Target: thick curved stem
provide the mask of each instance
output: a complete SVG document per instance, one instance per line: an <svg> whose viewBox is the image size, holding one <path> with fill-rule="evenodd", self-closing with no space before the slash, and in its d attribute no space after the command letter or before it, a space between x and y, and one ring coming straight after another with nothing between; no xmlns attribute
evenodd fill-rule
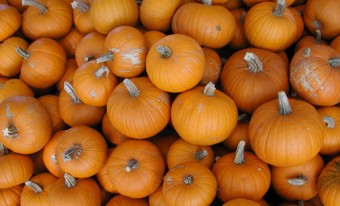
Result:
<svg viewBox="0 0 340 206"><path fill-rule="evenodd" d="M212 4L212 0L202 0L202 3L205 5L211 6Z"/></svg>
<svg viewBox="0 0 340 206"><path fill-rule="evenodd" d="M253 53L249 52L247 52L244 57L244 60L247 62L248 66L248 70L254 73L258 72L263 71L263 65L261 61L258 57L258 56Z"/></svg>
<svg viewBox="0 0 340 206"><path fill-rule="evenodd" d="M277 0L277 2L275 10L273 11L273 15L276 16L283 16L284 11L285 13L286 5L286 1L284 0Z"/></svg>
<svg viewBox="0 0 340 206"><path fill-rule="evenodd" d="M288 183L291 185L298 186L302 186L306 183L307 179L307 177L302 174L301 175L295 178L288 179Z"/></svg>
<svg viewBox="0 0 340 206"><path fill-rule="evenodd" d="M123 83L129 92L130 96L135 97L139 96L140 92L140 91L136 86L131 80L126 78L126 79L123 80Z"/></svg>
<svg viewBox="0 0 340 206"><path fill-rule="evenodd" d="M338 58L333 58L329 60L329 64L333 67L337 67L340 66L340 57Z"/></svg>
<svg viewBox="0 0 340 206"><path fill-rule="evenodd" d="M25 182L25 185L30 188L36 193L41 193L43 190L40 185L32 181L29 180Z"/></svg>
<svg viewBox="0 0 340 206"><path fill-rule="evenodd" d="M324 118L323 116L323 122L326 124L327 128L335 128L336 124L334 119L333 118L329 116L325 116Z"/></svg>
<svg viewBox="0 0 340 206"><path fill-rule="evenodd" d="M74 0L71 4L72 8L75 9L76 9L82 12L83 13L85 13L89 11L90 10L90 6L84 2L80 0Z"/></svg>
<svg viewBox="0 0 340 206"><path fill-rule="evenodd" d="M16 51L17 53L26 60L28 60L30 56L30 53L26 51L25 52L22 48L18 47L17 46Z"/></svg>
<svg viewBox="0 0 340 206"><path fill-rule="evenodd" d="M15 126L11 124L12 125L10 125L6 128L3 130L3 135L8 138L14 138L18 136L19 135L18 130Z"/></svg>
<svg viewBox="0 0 340 206"><path fill-rule="evenodd" d="M66 150L63 154L63 161L67 162L68 161L72 160L73 159L78 159L80 157L83 150L82 146L78 144L74 144L76 145L73 145Z"/></svg>
<svg viewBox="0 0 340 206"><path fill-rule="evenodd" d="M72 99L75 104L79 104L82 103L80 99L76 94L72 85L68 82L64 82L64 89L66 92Z"/></svg>
<svg viewBox="0 0 340 206"><path fill-rule="evenodd" d="M108 67L104 66L103 66L101 67L95 71L95 74L94 72L95 77L99 78L103 77L106 72L106 75L107 77L110 71Z"/></svg>
<svg viewBox="0 0 340 206"><path fill-rule="evenodd" d="M65 186L69 188L70 188L74 187L77 183L76 177L75 179L72 175L71 175L67 173L64 174Z"/></svg>
<svg viewBox="0 0 340 206"><path fill-rule="evenodd" d="M114 53L112 52L108 52L108 53L101 56L96 59L96 62L97 64L109 61L112 61L114 58Z"/></svg>
<svg viewBox="0 0 340 206"><path fill-rule="evenodd" d="M195 154L195 159L198 161L200 161L205 158L208 154L208 152L204 149L202 150L196 151Z"/></svg>
<svg viewBox="0 0 340 206"><path fill-rule="evenodd" d="M209 96L214 96L215 94L216 87L215 86L212 82L209 82L209 83L205 85L203 92L204 95Z"/></svg>
<svg viewBox="0 0 340 206"><path fill-rule="evenodd" d="M185 175L183 178L183 183L186 185L191 185L192 184L194 180L192 176L190 175Z"/></svg>
<svg viewBox="0 0 340 206"><path fill-rule="evenodd" d="M131 172L131 170L136 169L138 166L138 161L135 159L130 159L127 164L125 168L126 173L127 172Z"/></svg>
<svg viewBox="0 0 340 206"><path fill-rule="evenodd" d="M162 45L159 45L157 48L157 50L160 54L162 58L169 58L171 56L172 52L170 48Z"/></svg>
<svg viewBox="0 0 340 206"><path fill-rule="evenodd" d="M245 161L244 155L245 141L243 140L241 140L238 145L235 153L234 163L238 165L240 165L244 163Z"/></svg>
<svg viewBox="0 0 340 206"><path fill-rule="evenodd" d="M286 115L292 113L292 109L289 103L288 97L287 96L285 92L283 91L279 91L278 94L279 107L279 111L281 115Z"/></svg>
<svg viewBox="0 0 340 206"><path fill-rule="evenodd" d="M321 30L319 29L317 29L316 32L315 41L319 44L321 44L322 40Z"/></svg>
<svg viewBox="0 0 340 206"><path fill-rule="evenodd" d="M44 14L48 12L48 8L44 5L40 3L35 1L36 0L22 0L22 6L31 6L36 8L41 12L39 13Z"/></svg>

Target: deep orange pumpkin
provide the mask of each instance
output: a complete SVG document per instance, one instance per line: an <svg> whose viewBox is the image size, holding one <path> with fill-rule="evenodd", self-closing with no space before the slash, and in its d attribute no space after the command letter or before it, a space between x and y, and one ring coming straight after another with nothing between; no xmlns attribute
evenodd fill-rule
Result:
<svg viewBox="0 0 340 206"><path fill-rule="evenodd" d="M91 7L94 2L94 0L75 0L71 3L73 14L73 21L76 28L83 34L87 34L91 32L95 31L95 30L91 21L91 17L90 13Z"/></svg>
<svg viewBox="0 0 340 206"><path fill-rule="evenodd" d="M145 39L146 47L147 51L149 51L149 50L154 43L155 43L162 38L166 36L166 34L162 32L158 31L150 30L151 31L147 31L143 33Z"/></svg>
<svg viewBox="0 0 340 206"><path fill-rule="evenodd" d="M237 199L233 199L224 203L222 206L238 206L242 205L253 206L261 206L261 204L252 200L247 199L243 198L235 198Z"/></svg>
<svg viewBox="0 0 340 206"><path fill-rule="evenodd" d="M102 132L107 141L113 144L113 145L117 145L126 140L129 139L131 139L120 132L115 128L113 126L111 123L107 113L106 112L102 119L101 126Z"/></svg>
<svg viewBox="0 0 340 206"><path fill-rule="evenodd" d="M331 41L329 45L331 46L329 47L331 47L340 53L340 35L339 35Z"/></svg>
<svg viewBox="0 0 340 206"><path fill-rule="evenodd" d="M203 50L205 58L205 70L202 79L200 80L200 84L203 85L205 85L211 82L215 84L218 83L220 75L222 68L222 60L220 56L217 52L216 50L206 47L202 47Z"/></svg>
<svg viewBox="0 0 340 206"><path fill-rule="evenodd" d="M133 198L117 194L119 195L117 195L110 199L106 206L149 206L148 202L146 198Z"/></svg>
<svg viewBox="0 0 340 206"><path fill-rule="evenodd" d="M235 32L233 36L233 37L228 45L228 47L233 48L231 49L238 50L243 49L249 47L249 43L245 35L244 30L244 23L245 17L247 12L245 8L242 8L238 9L230 10L233 15L235 19L236 25Z"/></svg>

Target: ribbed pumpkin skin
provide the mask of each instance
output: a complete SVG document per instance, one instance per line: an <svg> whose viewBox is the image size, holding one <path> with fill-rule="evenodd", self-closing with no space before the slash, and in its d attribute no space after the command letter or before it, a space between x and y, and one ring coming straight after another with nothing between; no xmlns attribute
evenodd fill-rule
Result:
<svg viewBox="0 0 340 206"><path fill-rule="evenodd" d="M199 3L188 3L179 7L176 11L173 17L172 22L172 27L173 33L182 34L188 35L197 41L200 45L212 48L220 48L228 44L231 40L234 34L236 27L236 25L234 17L229 10L221 6L217 5L210 6Z"/></svg>
<svg viewBox="0 0 340 206"><path fill-rule="evenodd" d="M0 14L1 18L0 23L1 30L0 37L0 42L4 41L6 39L11 36L20 28L22 21L21 16L19 12L16 8L11 6L7 4L0 4Z"/></svg>
<svg viewBox="0 0 340 206"><path fill-rule="evenodd" d="M19 79L13 78L11 79L10 79L3 84L1 85L0 92L0 103L8 98L12 96L22 95L34 97L34 94L32 88L29 86L23 81Z"/></svg>
<svg viewBox="0 0 340 206"><path fill-rule="evenodd" d="M9 188L1 189L0 190L0 206L16 205L20 205L20 199L23 186L23 184L20 184Z"/></svg>
<svg viewBox="0 0 340 206"><path fill-rule="evenodd" d="M238 206L242 205L253 206L261 206L261 204L252 200L250 200L242 198L236 198L238 199L234 199L224 203L222 206Z"/></svg>
<svg viewBox="0 0 340 206"><path fill-rule="evenodd" d="M149 205L146 199L144 198L132 198L122 195L117 195L110 199L106 205L107 206L147 206Z"/></svg>

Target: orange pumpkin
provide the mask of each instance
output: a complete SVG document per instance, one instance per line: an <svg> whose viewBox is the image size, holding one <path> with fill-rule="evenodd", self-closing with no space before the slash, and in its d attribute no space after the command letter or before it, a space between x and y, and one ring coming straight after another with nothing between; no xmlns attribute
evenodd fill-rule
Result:
<svg viewBox="0 0 340 206"><path fill-rule="evenodd" d="M222 206L238 206L242 205L247 206L245 205L250 206L261 206L261 204L255 201L243 198L236 198L234 199L233 199L224 203Z"/></svg>
<svg viewBox="0 0 340 206"><path fill-rule="evenodd" d="M340 35L339 35L331 41L329 45L331 47L340 53Z"/></svg>
<svg viewBox="0 0 340 206"><path fill-rule="evenodd" d="M144 139L155 135L165 128L170 119L170 98L169 94L161 90L152 84L148 77L134 77L136 78L126 79L117 85L109 97L107 104L107 113L111 123L112 123L113 127L126 136L137 139Z"/></svg>
<svg viewBox="0 0 340 206"><path fill-rule="evenodd" d="M198 86L190 90L180 93L175 99L171 107L171 121L173 126L179 135L181 137L186 141L192 144L199 145L211 145L219 143L223 141L231 134L237 123L238 111L235 102L227 95L221 91L215 88L214 84L210 83L204 87L202 86ZM186 126L190 123L190 127Z"/></svg>
<svg viewBox="0 0 340 206"><path fill-rule="evenodd" d="M163 194L168 206L183 205L192 205L209 206L213 201L216 195L217 187L216 179L211 170L201 164L197 162L188 162L177 165L169 170L164 176L163 189Z"/></svg>
<svg viewBox="0 0 340 206"><path fill-rule="evenodd" d="M76 27L72 27L70 31L62 38L58 40L59 44L63 47L66 52L67 56L72 58L75 57L75 50L78 44L81 40L83 38L84 34L80 33L80 32Z"/></svg>
<svg viewBox="0 0 340 206"><path fill-rule="evenodd" d="M233 37L228 45L231 48L235 50L245 49L245 48L249 47L249 43L245 35L244 30L244 22L247 12L245 8L242 8L238 9L230 10L233 15L235 19L236 24L235 31Z"/></svg>
<svg viewBox="0 0 340 206"><path fill-rule="evenodd" d="M20 203L21 205L32 206L48 206L47 197L50 189L52 185L58 178L51 174L51 173L46 172L44 173L40 173L36 175L35 175L25 182L25 185L22 190Z"/></svg>
<svg viewBox="0 0 340 206"><path fill-rule="evenodd" d="M298 41L295 46L295 51L297 51L302 48L308 46L312 44L320 44L327 45L327 42L324 40L322 40L321 33L320 29L319 31L318 29L316 32L316 35L307 35L298 40Z"/></svg>
<svg viewBox="0 0 340 206"><path fill-rule="evenodd" d="M94 0L73 0L71 4L73 13L73 21L75 26L78 30L79 32L83 34L87 34L91 32L95 31L95 30L91 21L91 17L90 12L91 7L94 2Z"/></svg>
<svg viewBox="0 0 340 206"><path fill-rule="evenodd" d="M150 49L147 55L146 62L146 71L148 76L154 85L163 90L169 92L177 93L178 92L182 92L192 88L199 83L203 76L205 68L205 58L204 53L200 45L194 39L182 34L172 34L164 37L155 43Z"/></svg>
<svg viewBox="0 0 340 206"><path fill-rule="evenodd" d="M17 9L7 4L0 4L0 26L1 30L0 35L0 42L2 42L6 39L13 35L20 27L22 22L21 19L21 15Z"/></svg>
<svg viewBox="0 0 340 206"><path fill-rule="evenodd" d="M286 200L302 200L306 201L314 197L318 194L317 181L320 174L324 167L324 162L321 156L317 154L313 159L302 164L297 166L289 167L271 167L271 177L272 181L271 183L272 187L276 193L281 197Z"/></svg>
<svg viewBox="0 0 340 206"><path fill-rule="evenodd" d="M288 66L278 54L267 50L255 48L245 48L247 49L240 50L232 54L228 59L224 65L221 73L220 80L222 90L234 100L239 110L249 113L253 113L257 107L264 103L273 99L277 98L277 92L281 90L288 92L289 88Z"/></svg>
<svg viewBox="0 0 340 206"><path fill-rule="evenodd" d="M36 152L42 149L46 145L50 138L52 133L52 124L48 113L43 104L33 97L29 96L12 96L3 101L0 105L0 128L2 132L0 134L0 142L5 146L14 152L18 153L27 154L31 154Z"/></svg>
<svg viewBox="0 0 340 206"><path fill-rule="evenodd" d="M138 20L139 14L136 0L124 0L123 2L119 0L95 0L92 5L90 11L90 15L93 26L98 32L103 34L107 34L113 29L119 26L124 25L135 26Z"/></svg>
<svg viewBox="0 0 340 206"><path fill-rule="evenodd" d="M13 6L14 7L21 13L27 8L27 6L23 6L22 4L22 0L7 0L9 5Z"/></svg>
<svg viewBox="0 0 340 206"><path fill-rule="evenodd" d="M63 75L65 71L66 67L66 60L67 60L65 51L59 43L55 40L48 38L39 38L31 43L26 51L25 51L20 48L17 49L18 53L24 58L21 68L20 78L26 82L29 85L33 87L42 89L47 88L51 86L57 82Z"/></svg>
<svg viewBox="0 0 340 206"><path fill-rule="evenodd" d="M85 178L90 177L98 173L103 166L106 159L107 149L107 145L104 137L96 130L90 127L86 126L74 126L67 130L59 137L57 145L55 150L58 164L63 171L77 178Z"/></svg>
<svg viewBox="0 0 340 206"><path fill-rule="evenodd" d="M281 91L278 94L278 99L269 101L263 104L256 109L251 118L249 125L249 138L252 149L259 158L269 164L280 167L286 167L300 165L314 158L319 152L322 146L325 133L325 128L324 130L322 119L314 107L310 104L302 100L293 99L286 96L285 92Z"/></svg>
<svg viewBox="0 0 340 206"><path fill-rule="evenodd" d="M165 166L159 149L152 143L146 140L127 140L116 146L111 155L108 159L106 164L109 179L114 183L119 194L134 198L142 198L147 196L154 192L160 185L164 174Z"/></svg>
<svg viewBox="0 0 340 206"><path fill-rule="evenodd" d="M72 82L74 73L75 73L75 71L78 67L75 58L68 58L66 63L66 67L65 71L63 75L56 84L56 87L59 92L62 90L63 90L64 84L66 82Z"/></svg>
<svg viewBox="0 0 340 206"><path fill-rule="evenodd" d="M32 39L36 39L44 37L47 38L60 38L67 34L70 30L72 26L73 21L72 16L72 11L69 5L65 1L57 0L23 0L22 3L23 6L29 6L22 14L22 24L21 28L26 37Z"/></svg>
<svg viewBox="0 0 340 206"><path fill-rule="evenodd" d="M219 81L220 74L222 69L222 60L216 50L207 47L203 47L202 49L204 53L205 59L205 70L202 79L200 80L200 84L203 85L205 85L211 82L215 84Z"/></svg>
<svg viewBox="0 0 340 206"><path fill-rule="evenodd" d="M16 51L16 48L19 47L23 49L24 50L26 50L29 46L27 41L20 37L10 37L0 43L0 56L1 60L0 69L0 74L7 77L12 77L18 75L20 72L21 66L23 59Z"/></svg>
<svg viewBox="0 0 340 206"><path fill-rule="evenodd" d="M289 71L290 77L290 83L295 92L305 100L314 105L323 106L329 106L334 105L340 102L340 94L336 85L336 83L340 81L340 60L340 54L329 46L317 44L313 44L306 47L302 48L295 53L290 63L290 67Z"/></svg>
<svg viewBox="0 0 340 206"><path fill-rule="evenodd" d="M235 19L229 10L222 6L218 5L211 5L211 1L210 4L194 3L188 3L184 4L178 8L173 16L171 25L173 33L178 34L184 34L189 36L196 40L200 45L212 48L221 48L228 44L231 40L234 34L236 27Z"/></svg>
<svg viewBox="0 0 340 206"><path fill-rule="evenodd" d="M277 0L243 0L243 2L246 6L251 7L252 7L257 4L262 2L266 2L273 1L277 2ZM286 0L286 4L287 6L291 6L295 1L296 0Z"/></svg>
<svg viewBox="0 0 340 206"><path fill-rule="evenodd" d="M216 178L218 186L217 197L224 202L237 198L243 198L250 199L256 201L260 200L265 195L269 188L271 179L270 174L269 166L264 162L259 159L255 154L248 152L244 151L245 142L241 140L236 151L232 153L226 154L219 158L213 166L212 171Z"/></svg>
<svg viewBox="0 0 340 206"><path fill-rule="evenodd" d="M0 86L0 103L6 99L12 96L22 95L34 97L34 94L32 88L28 86L25 82L19 79L13 78L14 79L10 79Z"/></svg>
<svg viewBox="0 0 340 206"><path fill-rule="evenodd" d="M133 198L122 195L117 195L115 196L109 200L109 202L105 205L108 206L149 206L148 201L144 198Z"/></svg>
<svg viewBox="0 0 340 206"><path fill-rule="evenodd" d="M102 119L101 126L102 132L107 141L113 144L113 145L117 145L126 140L131 138L126 136L117 130L111 123L107 113L106 112Z"/></svg>
<svg viewBox="0 0 340 206"><path fill-rule="evenodd" d="M20 205L21 191L22 193L23 184L21 184L8 188L0 189L0 206L18 205Z"/></svg>
<svg viewBox="0 0 340 206"><path fill-rule="evenodd" d="M166 36L166 34L162 32L153 30L150 30L143 33L145 39L146 47L147 51L149 51L149 50L154 43L155 43L162 38Z"/></svg>
<svg viewBox="0 0 340 206"><path fill-rule="evenodd" d="M149 206L168 206L168 205L165 199L163 192L163 186L161 185L154 193L150 194L148 199L149 201Z"/></svg>
<svg viewBox="0 0 340 206"><path fill-rule="evenodd" d="M223 4L221 5L224 7L230 10L238 9L240 8L244 8L245 4L244 6L243 0L229 0Z"/></svg>

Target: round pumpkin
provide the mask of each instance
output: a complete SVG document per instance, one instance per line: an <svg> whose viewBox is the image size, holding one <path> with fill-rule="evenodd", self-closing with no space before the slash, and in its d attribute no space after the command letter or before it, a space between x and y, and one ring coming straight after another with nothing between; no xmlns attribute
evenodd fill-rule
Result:
<svg viewBox="0 0 340 206"><path fill-rule="evenodd" d="M64 84L66 82L72 82L74 73L75 73L75 71L78 67L75 58L68 58L66 63L66 67L65 71L63 75L56 84L56 87L59 92L62 90L63 90Z"/></svg>
<svg viewBox="0 0 340 206"><path fill-rule="evenodd" d="M117 145L124 141L128 139L131 139L120 132L114 127L113 127L112 123L111 123L107 113L105 113L102 120L101 125L102 133L108 142L109 142L114 145Z"/></svg>
<svg viewBox="0 0 340 206"><path fill-rule="evenodd" d="M31 87L27 85L24 81L23 81L19 79L13 78L11 79L10 79L0 86L0 103L6 99L12 96L15 96L22 95L34 97L34 93Z"/></svg>
<svg viewBox="0 0 340 206"><path fill-rule="evenodd" d="M91 17L90 13L91 7L94 2L94 0L73 0L71 4L73 11L72 9L73 17L73 21L76 28L83 34L87 34L91 32L95 31L95 30L91 21Z"/></svg>
<svg viewBox="0 0 340 206"><path fill-rule="evenodd" d="M8 188L0 189L0 206L18 205L20 205L21 191L22 193L23 184L21 184Z"/></svg>
<svg viewBox="0 0 340 206"><path fill-rule="evenodd" d="M13 35L21 26L22 21L21 16L21 15L18 10L14 7L7 4L0 4L0 29L1 27L0 34L0 42L2 42Z"/></svg>
<svg viewBox="0 0 340 206"><path fill-rule="evenodd" d="M154 30L150 30L143 33L145 39L146 47L147 51L149 51L149 50L154 43L155 43L162 38L166 36L166 34L162 32Z"/></svg>
<svg viewBox="0 0 340 206"><path fill-rule="evenodd" d="M249 47L249 43L245 35L244 30L244 23L247 12L245 8L241 8L232 10L231 11L235 19L236 25L234 34L231 40L227 46L235 50L245 49L245 48Z"/></svg>
<svg viewBox="0 0 340 206"><path fill-rule="evenodd" d="M122 195L116 195L107 202L106 206L149 206L148 201L144 198L133 198Z"/></svg>
<svg viewBox="0 0 340 206"><path fill-rule="evenodd" d="M149 206L158 206L163 205L161 206L166 206L168 205L165 199L163 192L163 186L161 185L154 193L150 194L148 199L149 201Z"/></svg>
<svg viewBox="0 0 340 206"><path fill-rule="evenodd" d="M205 58L205 70L202 79L200 80L200 84L203 85L205 85L211 82L215 84L218 83L220 75L222 68L222 60L216 50L206 47L202 47L203 50Z"/></svg>
<svg viewBox="0 0 340 206"><path fill-rule="evenodd" d="M247 199L243 198L237 198L233 199L224 203L222 206L237 206L241 205L254 206L261 206L261 204L252 200Z"/></svg>
<svg viewBox="0 0 340 206"><path fill-rule="evenodd" d="M63 47L66 53L69 58L74 58L75 56L75 50L78 44L81 40L83 38L84 34L79 31L76 27L72 27L70 31L64 36L60 39L58 39L59 44Z"/></svg>

